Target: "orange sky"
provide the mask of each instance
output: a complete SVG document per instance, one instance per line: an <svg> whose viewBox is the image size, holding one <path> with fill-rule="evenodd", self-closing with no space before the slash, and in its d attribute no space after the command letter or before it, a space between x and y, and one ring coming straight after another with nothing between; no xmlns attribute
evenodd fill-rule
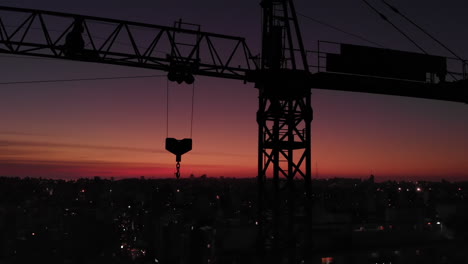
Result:
<svg viewBox="0 0 468 264"><path fill-rule="evenodd" d="M0 110L0 175L68 178L73 177L111 176L120 177L173 177L175 165L175 157L163 149L166 135L166 82L164 78L154 79L105 81L14 86L2 87ZM320 177L344 176L365 177L373 173L379 178L427 178L431 179L467 177L468 126L466 105L427 100L314 90L313 98L314 114L312 142L314 173L318 172ZM257 155L257 126L255 120L257 99L256 90L251 85L236 81L200 78L196 85L195 116L193 127L193 151L182 157L182 178L193 174L198 175L237 177L251 177L256 175ZM190 137L190 110L191 86L170 84L169 136L179 138ZM52 68L64 65L72 69L88 67L85 63L74 64L52 61L46 63ZM118 67L91 65L104 71L122 70ZM135 70L127 74L147 74L147 71ZM83 72L89 75L92 69ZM65 73L74 76L74 72Z"/></svg>
<svg viewBox="0 0 468 264"><path fill-rule="evenodd" d="M166 78L9 85L0 85L0 175L67 178L95 176L140 177L174 177L175 157L163 149L166 136L179 138L190 137L191 86L170 85L169 134L166 134ZM319 177L367 177L372 173L379 179L468 179L468 106L463 104L375 95L313 90L314 118L312 136L313 173L318 172ZM257 157L257 125L255 119L257 108L257 91L252 85L230 80L198 78L195 87L195 120L193 124L193 151L182 157L182 178L192 175L251 177L256 175ZM123 2L118 5L108 0L97 1L83 0L75 3L53 0L25 1L7 3L13 6L36 8L168 25L181 17L186 21L202 24L202 30L245 37L254 54L258 53L260 45L259 3L250 1L212 2L207 3L179 0L135 6L133 2ZM417 51L410 43L371 12L367 6L341 0L319 1L302 1L296 1L296 8L302 13L378 42L388 48ZM148 70L115 66L1 55L3 66L0 72L1 82L33 80L63 79L164 74ZM466 2L450 0L440 9L440 2L416 0L402 3L400 7L464 58L468 57L466 34L460 34L460 25L467 25ZM365 45L361 40L312 22L301 17L300 21L305 45L309 49L316 47L318 39ZM405 27L431 54L452 56L437 45Z"/></svg>

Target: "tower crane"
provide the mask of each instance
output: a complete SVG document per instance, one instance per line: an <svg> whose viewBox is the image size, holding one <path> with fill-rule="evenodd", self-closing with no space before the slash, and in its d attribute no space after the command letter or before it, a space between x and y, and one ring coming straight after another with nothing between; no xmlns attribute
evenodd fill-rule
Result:
<svg viewBox="0 0 468 264"><path fill-rule="evenodd" d="M312 216L310 210L312 162L311 155L311 124L313 117L310 88L414 97L468 103L467 62L463 61L462 79L455 81L446 81L447 69L446 59L442 57L384 49L341 44L339 54L319 53L319 57L325 55L326 65L311 70L303 42L293 0L262 0L262 47L260 56L253 56L244 38L185 28L179 23L172 27L74 14L0 6L0 53L42 57L144 68L165 71L169 81L193 83L195 75L239 80L245 83L254 83L259 92L257 118L258 128L258 175L259 245L264 249L266 244L271 244L271 252L287 252L288 263L295 263L298 244L295 209L299 203L304 205L306 229L310 224ZM299 202L295 199L297 178L301 178L304 185L304 194ZM17 26L9 24L9 17L26 17ZM173 154L180 155L192 148L190 140L190 149L187 145L180 154L172 145ZM119 46L118 39L130 44L126 49ZM310 238L311 230L305 229L305 239ZM302 246L303 249L310 248L310 241ZM272 222L266 215L267 211L272 213ZM102 31L102 23L110 30ZM62 30L51 29L58 24ZM273 256L276 262L281 262L280 258ZM224 45L218 46L217 41L222 41Z"/></svg>

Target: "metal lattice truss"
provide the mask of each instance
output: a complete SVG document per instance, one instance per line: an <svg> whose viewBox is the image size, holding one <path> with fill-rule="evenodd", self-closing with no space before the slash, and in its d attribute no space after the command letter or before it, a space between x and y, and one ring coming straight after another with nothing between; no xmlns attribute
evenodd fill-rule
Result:
<svg viewBox="0 0 468 264"><path fill-rule="evenodd" d="M262 175L267 175L268 170L275 166L279 176L287 178L295 178L296 176L307 177L305 166L305 162L307 157L307 151L310 147L310 140L307 136L307 125L311 120L311 109L307 107L307 97L284 100L278 100L262 98L260 109L262 124L263 136L262 141L263 147L264 163Z"/></svg>
<svg viewBox="0 0 468 264"><path fill-rule="evenodd" d="M173 27L169 27L117 20L61 13L9 7L0 7L0 52L5 53L56 58L130 66L154 69L177 73L182 72L199 75L245 80L246 72L257 68L244 38L218 34L203 32L199 28L184 28L184 24L180 22Z"/></svg>

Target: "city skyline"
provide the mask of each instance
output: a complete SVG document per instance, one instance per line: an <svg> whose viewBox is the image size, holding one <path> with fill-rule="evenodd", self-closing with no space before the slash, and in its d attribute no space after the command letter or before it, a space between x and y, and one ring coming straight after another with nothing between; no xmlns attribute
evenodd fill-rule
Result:
<svg viewBox="0 0 468 264"><path fill-rule="evenodd" d="M172 177L175 170L175 157L163 149L166 136L179 138L190 137L191 86L169 83L169 133L166 134L166 77L151 78L11 85L2 85L0 89L0 174L9 176L60 177L66 178L99 176L132 177ZM464 104L388 96L313 90L314 120L312 124L313 173L317 164L321 178L334 176L367 177L372 174L386 179L412 177L416 179L468 179L468 164L467 160L468 106ZM194 175L256 177L257 155L257 126L255 119L258 92L252 85L230 80L196 77L193 131L193 151L182 157L182 177ZM162 16L150 16L151 12L142 8L130 8L102 3L97 6L89 0L75 6L43 0L40 4L30 1L12 2L2 1L2 5L25 7L140 21L154 24L169 25L180 17L201 25L203 31L218 32L245 37L254 53L259 52L260 27L259 22L260 9L258 4L244 1L226 7L206 1L211 11L193 7L200 12L189 12L192 5L185 0L172 4L164 4L152 12ZM2 72L2 82L151 75L165 75L164 72L105 65L2 55L10 66ZM300 12L361 35L394 49L415 50L358 1L352 6L342 5L343 10L329 8L333 3L308 4L304 1L297 1L296 6ZM444 31L468 22L459 9L467 4L453 0L443 9L436 10L437 2L429 2L418 12L409 4L394 2L451 47L464 58L468 57L468 51L462 47L468 42L460 33ZM306 45L313 50L316 40L327 40L365 44L340 33L318 27L303 17L300 21ZM429 45L429 50L437 55L447 55L441 50ZM242 21L230 22L229 17L234 18L244 14ZM317 10L337 12L327 16ZM180 9L175 8L177 4L186 6Z"/></svg>

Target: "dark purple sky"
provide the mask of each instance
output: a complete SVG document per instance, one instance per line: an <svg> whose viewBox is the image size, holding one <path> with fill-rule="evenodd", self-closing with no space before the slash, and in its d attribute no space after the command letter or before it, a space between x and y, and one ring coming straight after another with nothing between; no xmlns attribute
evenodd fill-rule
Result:
<svg viewBox="0 0 468 264"><path fill-rule="evenodd" d="M175 158L162 150L165 135L165 97L166 81L162 79L111 81L4 86L0 88L0 174L67 177L99 175L137 176L141 174L171 176ZM313 164L318 163L320 176L352 176L365 177L372 172L380 177L449 178L468 178L468 106L461 104L395 97L313 90L313 100L315 115L313 126ZM184 157L186 173L236 176L254 176L256 163L256 132L255 113L257 108L256 91L251 84L221 79L199 78L196 87L194 138L194 151ZM170 25L178 19L203 25L201 30L245 37L253 53L258 53L260 44L260 5L255 1L219 1L209 0L135 1L85 0L79 1L20 0L16 1L0 1L0 5L41 9L165 25ZM360 1L356 0L296 1L296 8L300 13L333 25L349 32L363 36L388 48L417 51L413 46ZM420 25L444 42L463 58L468 58L468 36L465 29L468 25L468 2L460 0L434 1L420 0L406 1L390 1ZM113 66L50 60L2 57L9 66L0 73L2 81L100 77L157 74L153 71ZM171 84L173 88L171 126L171 137L188 137L189 89ZM367 43L299 17L305 44L308 49L315 49L318 40L324 40L366 45ZM436 55L451 55L394 15L378 1L371 1L430 52Z"/></svg>

